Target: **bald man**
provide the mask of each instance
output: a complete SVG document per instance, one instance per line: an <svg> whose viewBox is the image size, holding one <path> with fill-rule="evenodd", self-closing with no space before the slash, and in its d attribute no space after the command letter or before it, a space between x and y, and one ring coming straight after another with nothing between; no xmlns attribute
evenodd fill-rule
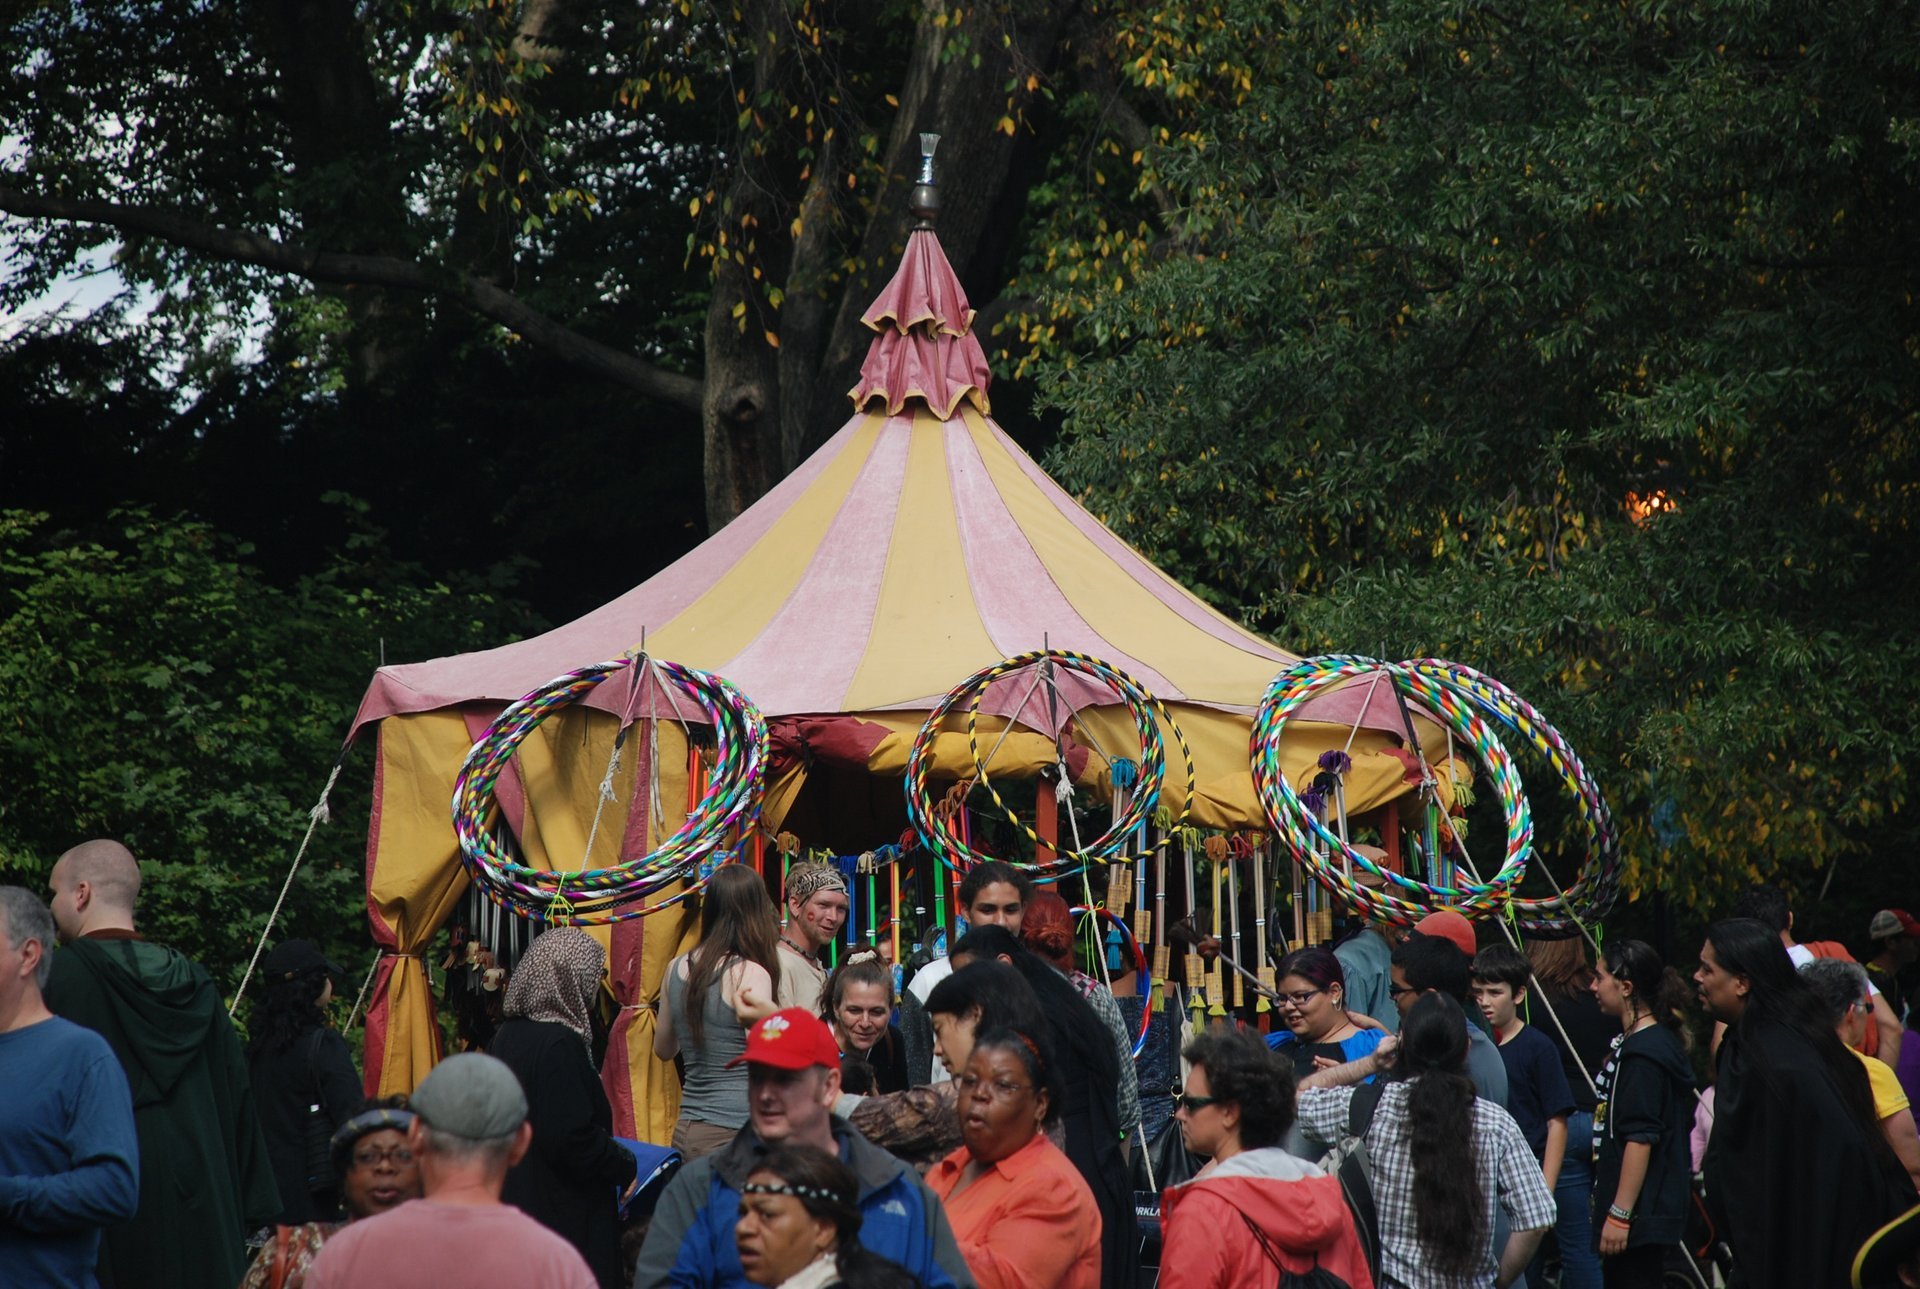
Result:
<svg viewBox="0 0 1920 1289"><path fill-rule="evenodd" d="M244 1057L219 992L203 969L176 951L143 940L134 921L141 874L133 854L118 841L95 840L74 848L59 858L50 877L51 911L62 947L55 957L44 1000L51 1012L103 1035L121 1065L132 1093L140 1163L140 1205L131 1221L106 1229L97 1273L102 1287L137 1285L231 1286L246 1274L245 1237L278 1217L281 1205L250 1089Z"/></svg>

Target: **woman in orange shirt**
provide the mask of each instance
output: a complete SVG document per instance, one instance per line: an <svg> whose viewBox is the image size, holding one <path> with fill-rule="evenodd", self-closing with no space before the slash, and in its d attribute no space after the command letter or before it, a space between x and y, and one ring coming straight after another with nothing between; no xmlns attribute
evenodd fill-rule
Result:
<svg viewBox="0 0 1920 1289"><path fill-rule="evenodd" d="M1036 1039L1009 1029L993 1029L978 1036L964 1073L957 1078L963 1145L939 1163L927 1177L927 1184L942 1200L956 1240L981 1289L1098 1289L1101 1278L1101 1219L1090 1190L1071 1161L1048 1140L1043 1128L1056 1114L1062 1097L1051 1064Z"/></svg>

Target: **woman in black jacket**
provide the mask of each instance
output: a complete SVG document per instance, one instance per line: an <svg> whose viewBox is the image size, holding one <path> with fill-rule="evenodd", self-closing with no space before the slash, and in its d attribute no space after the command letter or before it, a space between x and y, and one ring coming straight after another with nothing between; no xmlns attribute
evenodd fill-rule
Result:
<svg viewBox="0 0 1920 1289"><path fill-rule="evenodd" d="M503 1008L505 1018L489 1049L515 1073L527 1097L534 1139L526 1156L509 1172L502 1197L575 1245L604 1289L619 1289L623 1280L619 1247L616 1197L636 1176L635 1160L612 1136L612 1111L591 1056L590 1010L601 979L606 954L596 940L578 928L556 928L537 936L512 974Z"/></svg>
<svg viewBox="0 0 1920 1289"><path fill-rule="evenodd" d="M264 995L252 1014L248 1059L249 1077L283 1207L280 1223L292 1226L341 1218L340 1178L333 1173L330 1145L332 1133L360 1110L365 1095L345 1039L328 1025L324 1007L332 996L334 967L309 940L285 940L262 959L260 970L265 982Z"/></svg>

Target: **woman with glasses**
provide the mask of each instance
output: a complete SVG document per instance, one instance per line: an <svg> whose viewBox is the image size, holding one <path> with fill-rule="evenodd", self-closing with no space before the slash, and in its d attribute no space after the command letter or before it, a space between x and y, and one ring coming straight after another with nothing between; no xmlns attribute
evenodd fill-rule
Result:
<svg viewBox="0 0 1920 1289"><path fill-rule="evenodd" d="M1102 1280L1101 1218L1091 1191L1077 1169L1049 1139L1043 1128L1057 1115L1063 1092L1046 1048L1046 1036L995 1028L978 1034L963 1072L957 1078L963 1145L932 1169L926 1183L943 1202L957 1242L981 1289L1097 1289Z"/></svg>
<svg viewBox="0 0 1920 1289"><path fill-rule="evenodd" d="M331 1157L347 1216L345 1221L320 1221L278 1226L251 1265L240 1289L302 1289L311 1263L327 1239L352 1221L382 1213L423 1194L417 1163L407 1145L406 1132L414 1117L405 1107L406 1097L399 1096L347 1119L331 1137Z"/></svg>
<svg viewBox="0 0 1920 1289"><path fill-rule="evenodd" d="M1278 966L1277 1009L1287 1029L1270 1034L1266 1043L1291 1064L1296 1079L1307 1077L1317 1069L1358 1060L1372 1052L1386 1035L1381 1028L1360 1026L1346 1009L1343 969L1332 950L1314 947L1296 950L1283 957Z"/></svg>
<svg viewBox="0 0 1920 1289"><path fill-rule="evenodd" d="M1187 1150L1211 1158L1193 1182L1167 1190L1162 1199L1161 1289L1236 1289L1240 1286L1276 1283L1283 1272L1301 1276L1318 1268L1354 1289L1366 1289L1373 1284L1363 1248L1338 1180L1280 1146L1294 1118L1295 1080L1287 1066L1252 1034L1232 1032L1201 1035L1183 1050L1191 1068L1175 1114Z"/></svg>

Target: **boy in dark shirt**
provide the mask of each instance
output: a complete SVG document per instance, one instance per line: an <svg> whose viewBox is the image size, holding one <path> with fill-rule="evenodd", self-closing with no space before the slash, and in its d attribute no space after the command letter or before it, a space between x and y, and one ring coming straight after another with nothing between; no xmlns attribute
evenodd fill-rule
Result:
<svg viewBox="0 0 1920 1289"><path fill-rule="evenodd" d="M1556 1185L1566 1149L1568 1116L1576 1109L1558 1050L1550 1039L1521 1020L1518 1010L1526 1001L1531 970L1527 958L1509 945L1493 945L1481 950L1473 960L1473 995L1493 1032L1509 1079L1508 1109L1532 1148L1550 1190Z"/></svg>

